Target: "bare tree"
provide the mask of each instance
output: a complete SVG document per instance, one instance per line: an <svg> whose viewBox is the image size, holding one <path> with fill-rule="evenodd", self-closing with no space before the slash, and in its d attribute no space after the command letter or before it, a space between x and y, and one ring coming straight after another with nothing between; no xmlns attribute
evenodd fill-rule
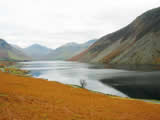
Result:
<svg viewBox="0 0 160 120"><path fill-rule="evenodd" d="M82 88L84 88L88 85L87 84L86 80L80 80L80 84Z"/></svg>

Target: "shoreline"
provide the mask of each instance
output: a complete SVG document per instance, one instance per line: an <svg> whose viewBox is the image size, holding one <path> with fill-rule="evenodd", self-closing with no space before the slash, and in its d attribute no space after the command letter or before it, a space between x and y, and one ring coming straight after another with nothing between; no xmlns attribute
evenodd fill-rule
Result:
<svg viewBox="0 0 160 120"><path fill-rule="evenodd" d="M78 88L85 89L91 92L96 93L102 94L108 96L115 97L119 97L123 99L139 100L142 101L152 103L160 104L160 100L152 99L141 99L135 98L125 97L109 94L108 94L101 92L96 91L87 89L88 88L83 88L79 85L71 84L66 84L56 81L49 81L48 79L40 78L36 78L39 79L45 80L51 82L55 82L69 86L76 88ZM19 76L34 78L35 78L37 77L33 77L30 73L29 75L30 71L28 70L23 70L19 67L16 67L20 65L16 62L11 62L11 63L10 65L10 60L8 65L8 62L6 68L8 69L2 72L7 72L7 73ZM1 68L0 70L2 71Z"/></svg>
<svg viewBox="0 0 160 120"><path fill-rule="evenodd" d="M65 117L65 120L81 119L82 120L98 120L102 119L107 120L113 119L120 120L124 119L133 120L138 119L143 120L147 120L160 119L159 112L160 114L160 105L155 103L140 101L140 100L124 98L115 96L111 96L100 93L93 92L86 89L79 88L75 88L72 86L66 85L58 82L50 81L43 79L23 76L15 75L8 73L4 72L0 72L1 79L0 80L1 84L0 85L0 119L15 119L28 120L51 119L63 120Z"/></svg>

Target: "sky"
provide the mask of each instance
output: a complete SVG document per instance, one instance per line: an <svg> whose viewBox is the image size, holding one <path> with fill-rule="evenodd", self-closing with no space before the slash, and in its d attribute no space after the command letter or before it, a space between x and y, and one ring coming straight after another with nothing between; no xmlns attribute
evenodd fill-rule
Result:
<svg viewBox="0 0 160 120"><path fill-rule="evenodd" d="M158 0L0 0L0 38L5 39L9 43L18 45L21 47L26 47L32 44L37 43L46 46L50 48L56 48L60 46L69 42L73 42L82 43L92 39L96 39L115 31L127 25L133 21L136 17L140 15L144 12L153 8L159 7L160 1Z"/></svg>

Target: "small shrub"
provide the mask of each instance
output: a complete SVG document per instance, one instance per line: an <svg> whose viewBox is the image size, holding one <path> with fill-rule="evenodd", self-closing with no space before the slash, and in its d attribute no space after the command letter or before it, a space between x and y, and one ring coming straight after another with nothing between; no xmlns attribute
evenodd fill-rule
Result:
<svg viewBox="0 0 160 120"><path fill-rule="evenodd" d="M80 80L80 85L83 89L84 88L88 85L87 84L86 80Z"/></svg>

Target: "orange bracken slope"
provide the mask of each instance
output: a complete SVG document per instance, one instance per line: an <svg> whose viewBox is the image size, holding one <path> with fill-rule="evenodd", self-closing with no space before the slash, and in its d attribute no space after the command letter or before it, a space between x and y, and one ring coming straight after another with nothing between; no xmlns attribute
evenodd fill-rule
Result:
<svg viewBox="0 0 160 120"><path fill-rule="evenodd" d="M0 72L0 120L160 120L160 105L156 104L146 103L141 101L135 100L124 99L117 97L113 97L102 94L96 93L91 92L87 90L79 88L74 88L70 86L62 84L55 82L49 82L45 80L32 78L28 77L22 77Z"/></svg>

